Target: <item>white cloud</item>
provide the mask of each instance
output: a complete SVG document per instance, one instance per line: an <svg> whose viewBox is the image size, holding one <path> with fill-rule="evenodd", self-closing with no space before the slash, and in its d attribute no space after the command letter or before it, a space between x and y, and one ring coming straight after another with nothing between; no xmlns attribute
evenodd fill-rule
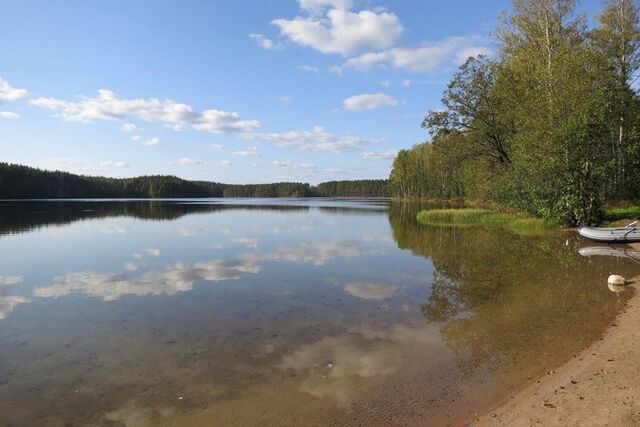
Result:
<svg viewBox="0 0 640 427"><path fill-rule="evenodd" d="M144 142L144 145L147 146L156 146L160 145L160 141L159 138L155 137Z"/></svg>
<svg viewBox="0 0 640 427"><path fill-rule="evenodd" d="M5 80L0 77L0 101L14 101L22 98L27 95L27 89L18 89L13 87Z"/></svg>
<svg viewBox="0 0 640 427"><path fill-rule="evenodd" d="M142 136L140 135L133 135L131 138L132 141L137 142L141 141L142 140Z"/></svg>
<svg viewBox="0 0 640 427"><path fill-rule="evenodd" d="M282 161L278 160L275 160L271 163L275 166L285 169L294 169L313 170L317 170L316 166L310 163L305 162L299 163L295 163L291 161L287 160Z"/></svg>
<svg viewBox="0 0 640 427"><path fill-rule="evenodd" d="M83 160L71 158L53 158L46 161L56 168L77 168L82 166L86 164Z"/></svg>
<svg viewBox="0 0 640 427"><path fill-rule="evenodd" d="M124 123L121 128L122 131L125 132L132 132L136 130L137 128L135 124L131 123Z"/></svg>
<svg viewBox="0 0 640 427"><path fill-rule="evenodd" d="M200 165L205 164L205 162L191 158L185 157L179 159L175 162L179 165L184 166L189 166Z"/></svg>
<svg viewBox="0 0 640 427"><path fill-rule="evenodd" d="M477 36L458 36L446 38L436 43L424 43L417 47L398 47L376 52L368 52L358 56L350 58L340 66L334 67L330 70L339 75L346 69L367 70L374 66L392 66L393 68L407 70L413 72L432 72L444 67L458 65L465 60L468 56L481 53L486 54L491 54L491 49L487 47L485 38Z"/></svg>
<svg viewBox="0 0 640 427"><path fill-rule="evenodd" d="M343 101L344 108L348 110L355 111L371 110L376 108L392 106L393 107L398 105L398 101L396 99L389 95L381 93L377 93L373 94L362 94L349 97Z"/></svg>
<svg viewBox="0 0 640 427"><path fill-rule="evenodd" d="M253 40L262 48L266 50L273 50L280 49L282 46L265 36L257 33L253 33L248 36Z"/></svg>
<svg viewBox="0 0 640 427"><path fill-rule="evenodd" d="M361 153L361 158L367 160L391 159L394 159L397 154L397 150L387 150L385 151L369 151Z"/></svg>
<svg viewBox="0 0 640 427"><path fill-rule="evenodd" d="M300 65L295 68L301 71L314 73L318 73L319 72L319 68L315 66L305 65Z"/></svg>
<svg viewBox="0 0 640 427"><path fill-rule="evenodd" d="M256 145L251 145L242 150L235 151L230 154L234 155L247 157L250 156L259 156L260 154Z"/></svg>
<svg viewBox="0 0 640 427"><path fill-rule="evenodd" d="M20 117L21 116L17 113L9 111L0 111L0 118L9 119L19 119Z"/></svg>
<svg viewBox="0 0 640 427"><path fill-rule="evenodd" d="M207 145L208 148L216 150L220 150L224 148L225 147L221 144L217 144L213 143Z"/></svg>
<svg viewBox="0 0 640 427"><path fill-rule="evenodd" d="M290 103L293 101L293 97L286 95L284 96L276 97L277 100L282 102L285 103Z"/></svg>
<svg viewBox="0 0 640 427"><path fill-rule="evenodd" d="M412 83L412 81L407 79L402 81L402 86L405 87L410 87Z"/></svg>
<svg viewBox="0 0 640 427"><path fill-rule="evenodd" d="M32 105L50 109L58 112L65 121L87 123L97 120L121 120L127 117L136 117L147 122L158 122L166 124L175 130L182 130L190 127L196 130L214 133L233 132L249 132L260 127L260 123L255 120L241 120L238 113L212 109L206 110L199 113L193 110L192 106L167 99L162 101L157 98L149 98L123 99L112 91L101 89L95 97L83 97L79 102L71 102L49 97L41 97L29 101Z"/></svg>
<svg viewBox="0 0 640 427"><path fill-rule="evenodd" d="M380 143L383 140L377 139L365 139L349 135L339 136L328 132L319 126L315 126L310 130L297 130L281 133L260 133L245 135L246 138L263 140L273 142L282 147L296 147L302 150L310 152L330 152L337 153L358 150L360 146Z"/></svg>
<svg viewBox="0 0 640 427"><path fill-rule="evenodd" d="M278 27L283 35L299 45L310 47L326 54L339 54L346 56L362 51L384 49L393 46L404 30L399 20L395 14L386 12L376 12L368 10L363 10L359 12L351 12L343 7L350 6L349 2L338 2L345 4L337 5L337 1L311 1L302 5L304 10L318 12L324 8L330 7L322 17L312 15L305 17L298 16L291 20L283 19L276 19L271 22ZM343 8L334 8L339 6Z"/></svg>
<svg viewBox="0 0 640 427"><path fill-rule="evenodd" d="M232 164L232 162L228 160L224 160L220 162L223 167L231 166Z"/></svg>
<svg viewBox="0 0 640 427"><path fill-rule="evenodd" d="M114 161L109 160L105 161L100 161L98 165L102 168L124 168L129 167L127 163L123 161Z"/></svg>
<svg viewBox="0 0 640 427"><path fill-rule="evenodd" d="M352 7L353 0L299 0L300 9L308 12L312 14L319 14L328 8L348 10Z"/></svg>
<svg viewBox="0 0 640 427"><path fill-rule="evenodd" d="M457 53L456 58L457 64L460 65L464 63L470 57L476 57L480 55L490 56L494 53L490 48L482 46L473 46L466 48Z"/></svg>
<svg viewBox="0 0 640 427"><path fill-rule="evenodd" d="M387 80L383 81L380 82L380 83L383 87L388 88L391 84L391 82Z"/></svg>

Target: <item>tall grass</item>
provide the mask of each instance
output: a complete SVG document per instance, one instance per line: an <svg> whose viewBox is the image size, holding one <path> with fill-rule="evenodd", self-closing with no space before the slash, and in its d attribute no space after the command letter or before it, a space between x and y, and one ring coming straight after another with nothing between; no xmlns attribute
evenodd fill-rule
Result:
<svg viewBox="0 0 640 427"><path fill-rule="evenodd" d="M497 212L497 211L486 209L468 208L470 209L433 209L420 211L417 216L418 221L422 224L436 226L483 226L504 227L516 232L525 233L532 233L549 230L555 226L551 223L541 219Z"/></svg>
<svg viewBox="0 0 640 427"><path fill-rule="evenodd" d="M610 221L614 221L623 219L627 219L631 220L636 219L640 219L640 205L631 206L610 208L605 209L605 216L606 220Z"/></svg>

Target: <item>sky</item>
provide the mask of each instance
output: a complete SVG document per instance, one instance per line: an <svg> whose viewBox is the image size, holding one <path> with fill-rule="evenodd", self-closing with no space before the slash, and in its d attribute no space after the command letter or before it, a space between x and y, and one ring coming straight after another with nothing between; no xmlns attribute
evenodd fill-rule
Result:
<svg viewBox="0 0 640 427"><path fill-rule="evenodd" d="M160 174L228 183L258 183L284 181L319 182L344 179L387 178L396 152L429 139L420 124L428 110L441 108L440 96L459 65L469 56L494 53L497 47L491 35L501 12L510 9L510 0L243 0L225 1L191 0L61 1L0 0L0 37L4 42L0 48L0 161L84 174L120 177ZM579 8L591 17L601 6L598 0L584 0Z"/></svg>

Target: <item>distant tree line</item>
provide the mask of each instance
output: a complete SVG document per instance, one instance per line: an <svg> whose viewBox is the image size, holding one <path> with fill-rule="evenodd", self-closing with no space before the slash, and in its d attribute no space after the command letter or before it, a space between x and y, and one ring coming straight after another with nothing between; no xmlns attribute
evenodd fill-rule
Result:
<svg viewBox="0 0 640 427"><path fill-rule="evenodd" d="M144 176L133 178L111 178L79 175L58 171L48 171L26 166L4 163L0 163L0 199L53 198L135 198L220 197L366 197L387 195L385 180L368 180L329 182L313 187L306 183L285 182L265 184L231 185L205 181L187 181L174 176Z"/></svg>
<svg viewBox="0 0 640 427"><path fill-rule="evenodd" d="M367 179L363 180L354 180L332 181L320 183L314 190L318 195L328 197L388 197L390 194L387 180L375 179Z"/></svg>
<svg viewBox="0 0 640 427"><path fill-rule="evenodd" d="M293 182L279 182L281 183L258 184L236 185L226 185L223 192L223 197L307 197L312 195L310 184Z"/></svg>
<svg viewBox="0 0 640 427"><path fill-rule="evenodd" d="M604 203L640 199L640 97L637 90L640 71L640 31L638 6L634 0L606 0L594 28L587 28L585 16L576 13L575 0L513 0L513 12L503 15L496 31L499 49L493 57L480 56L468 59L449 83L443 95L441 109L429 112L421 125L431 133L432 141L398 152L390 176L390 187L394 195L404 197L460 197L491 200L507 207L566 224L596 224L602 220Z"/></svg>

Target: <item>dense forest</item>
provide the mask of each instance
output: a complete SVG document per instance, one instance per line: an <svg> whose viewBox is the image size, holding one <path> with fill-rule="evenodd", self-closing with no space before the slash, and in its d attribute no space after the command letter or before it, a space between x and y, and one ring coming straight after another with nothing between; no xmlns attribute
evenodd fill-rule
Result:
<svg viewBox="0 0 640 427"><path fill-rule="evenodd" d="M310 185L305 183L287 182L279 182L281 183L258 184L236 185L226 185L223 192L224 197L306 197L313 196Z"/></svg>
<svg viewBox="0 0 640 427"><path fill-rule="evenodd" d="M315 188L315 192L320 196L343 197L386 197L390 194L387 180L354 180L332 181L321 183Z"/></svg>
<svg viewBox="0 0 640 427"><path fill-rule="evenodd" d="M144 176L133 178L112 178L77 175L59 171L48 171L21 165L0 163L0 199L51 198L142 198L205 197L376 197L389 195L386 180L364 180L321 183L316 188L306 183L296 183L286 182L266 184L232 185L213 182L184 180L174 176Z"/></svg>
<svg viewBox="0 0 640 427"><path fill-rule="evenodd" d="M512 12L503 15L495 32L499 51L490 58L485 56L470 58L460 67L444 92L441 109L428 112L421 125L431 134L431 140L398 153L389 177L392 194L402 197L468 198L493 201L501 206L565 224L598 224L603 218L603 204L640 199L640 100L637 83L640 61L640 34L638 6L633 0L606 0L593 28L587 27L587 18L577 11L575 0L514 0Z"/></svg>

